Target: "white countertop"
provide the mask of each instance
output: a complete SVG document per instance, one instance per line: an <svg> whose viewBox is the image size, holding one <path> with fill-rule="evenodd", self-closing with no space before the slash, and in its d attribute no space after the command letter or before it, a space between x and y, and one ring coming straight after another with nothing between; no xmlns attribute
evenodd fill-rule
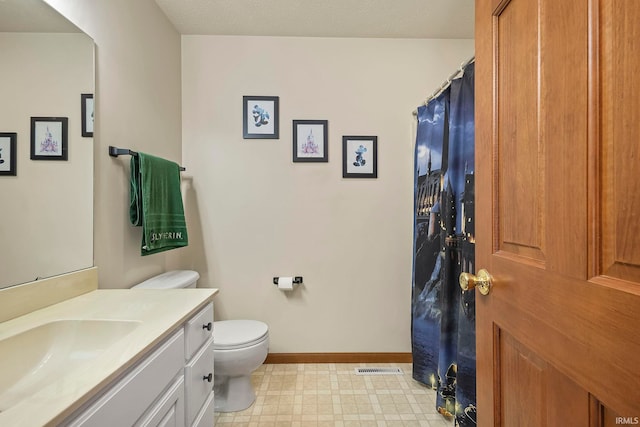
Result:
<svg viewBox="0 0 640 427"><path fill-rule="evenodd" d="M144 289L120 289L116 290L96 290L10 320L0 323L0 340L4 339L47 323L59 320L124 320L140 322L138 326L86 364L70 371L61 371L59 380L45 386L30 397L24 399L9 408L0 408L0 426L39 426L56 425L97 394L100 390L118 377L198 310L213 299L218 289L186 289L166 290ZM3 395L0 390L0 402Z"/></svg>

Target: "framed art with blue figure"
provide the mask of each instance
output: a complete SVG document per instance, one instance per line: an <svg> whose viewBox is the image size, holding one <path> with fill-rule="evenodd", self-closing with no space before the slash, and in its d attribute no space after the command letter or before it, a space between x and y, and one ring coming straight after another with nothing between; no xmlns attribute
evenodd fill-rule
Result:
<svg viewBox="0 0 640 427"><path fill-rule="evenodd" d="M16 176L16 149L17 133L1 132L0 135L0 176Z"/></svg>
<svg viewBox="0 0 640 427"><path fill-rule="evenodd" d="M279 139L279 97L275 96L243 96L243 139Z"/></svg>
<svg viewBox="0 0 640 427"><path fill-rule="evenodd" d="M343 136L343 178L377 178L377 136Z"/></svg>

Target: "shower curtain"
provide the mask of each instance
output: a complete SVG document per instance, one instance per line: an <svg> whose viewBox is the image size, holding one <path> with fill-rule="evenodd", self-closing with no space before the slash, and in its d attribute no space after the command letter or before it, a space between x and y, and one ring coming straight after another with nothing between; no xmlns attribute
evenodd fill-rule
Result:
<svg viewBox="0 0 640 427"><path fill-rule="evenodd" d="M437 391L436 408L446 418L454 418L457 426L476 426L475 349L475 291L462 291L458 283L460 272L474 272L474 63L465 67L462 78L453 80L450 86L424 106L418 108L418 121L415 151L414 210L414 244L412 306L412 332L413 378Z"/></svg>

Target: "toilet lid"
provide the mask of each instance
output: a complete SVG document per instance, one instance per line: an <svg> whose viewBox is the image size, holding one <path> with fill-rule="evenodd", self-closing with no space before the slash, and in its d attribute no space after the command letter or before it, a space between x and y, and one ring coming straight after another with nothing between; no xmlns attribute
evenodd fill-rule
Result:
<svg viewBox="0 0 640 427"><path fill-rule="evenodd" d="M137 285L133 286L133 288L141 289L145 288L152 289L171 289L186 288L195 284L200 276L196 271L188 270L172 270L156 276L152 277Z"/></svg>
<svg viewBox="0 0 640 427"><path fill-rule="evenodd" d="M214 340L214 349L232 349L242 347L247 347L260 342L264 340L268 334L268 326L263 322L252 320L228 320L224 321L215 321L213 334Z"/></svg>

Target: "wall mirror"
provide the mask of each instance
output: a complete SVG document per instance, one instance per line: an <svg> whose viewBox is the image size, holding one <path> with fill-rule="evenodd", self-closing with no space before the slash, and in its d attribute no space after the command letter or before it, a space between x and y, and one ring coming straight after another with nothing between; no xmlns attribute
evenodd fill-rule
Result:
<svg viewBox="0 0 640 427"><path fill-rule="evenodd" d="M94 93L94 41L42 0L1 0L0 8L0 191L0 288L87 268L93 266L93 142L92 133L93 99L84 95ZM83 124L82 116L83 110L90 121Z"/></svg>

